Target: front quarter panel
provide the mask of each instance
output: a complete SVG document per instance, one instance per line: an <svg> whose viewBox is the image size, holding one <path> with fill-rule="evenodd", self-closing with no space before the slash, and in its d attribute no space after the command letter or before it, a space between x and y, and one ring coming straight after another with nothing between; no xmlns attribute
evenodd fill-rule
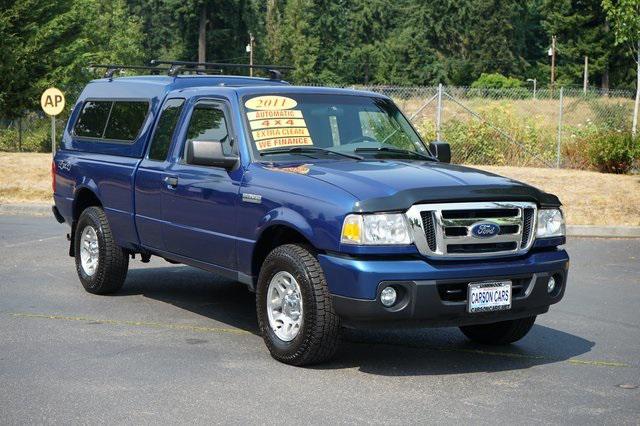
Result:
<svg viewBox="0 0 640 426"><path fill-rule="evenodd" d="M354 197L343 190L334 186L300 174L277 170L253 163L247 169L241 186L239 216L239 271L249 274L251 270L251 260L254 247L261 234L271 226L280 225L287 226L299 232L317 249L323 251L338 251L340 246L340 233L344 216L354 202Z"/></svg>

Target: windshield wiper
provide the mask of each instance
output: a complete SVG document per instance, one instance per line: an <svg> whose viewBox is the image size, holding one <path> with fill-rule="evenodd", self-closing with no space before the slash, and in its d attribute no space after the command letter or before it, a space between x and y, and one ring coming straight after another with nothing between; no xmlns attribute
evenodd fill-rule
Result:
<svg viewBox="0 0 640 426"><path fill-rule="evenodd" d="M347 158L358 160L363 160L364 158L358 155L345 153L331 150L323 148L313 147L292 147L290 148L280 148L270 149L260 153L261 156L288 153L298 153L302 154L309 153L319 153L332 154L340 156Z"/></svg>
<svg viewBox="0 0 640 426"><path fill-rule="evenodd" d="M428 155L415 151L408 150L397 148L393 148L382 146L384 147L372 148L364 148L366 147L357 148L353 151L358 152L380 152L400 154L405 155L412 155L428 161L437 161L436 159Z"/></svg>

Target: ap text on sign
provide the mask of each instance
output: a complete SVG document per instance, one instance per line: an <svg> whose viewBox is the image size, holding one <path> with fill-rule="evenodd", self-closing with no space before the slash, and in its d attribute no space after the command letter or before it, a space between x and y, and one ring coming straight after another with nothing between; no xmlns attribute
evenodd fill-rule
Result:
<svg viewBox="0 0 640 426"><path fill-rule="evenodd" d="M65 100L64 95L58 88L52 87L44 91L42 95L40 100L42 109L46 114L51 116L55 116L59 114L63 111L65 104Z"/></svg>

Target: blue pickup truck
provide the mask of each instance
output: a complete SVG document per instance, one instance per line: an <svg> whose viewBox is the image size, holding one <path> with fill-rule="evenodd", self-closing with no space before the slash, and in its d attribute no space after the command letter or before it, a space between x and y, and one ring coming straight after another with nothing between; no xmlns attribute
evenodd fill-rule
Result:
<svg viewBox="0 0 640 426"><path fill-rule="evenodd" d="M558 198L523 183L471 168L450 164L450 146L442 141L426 144L388 96L362 91L315 87L294 87L279 79L181 74L101 78L88 83L72 110L52 166L55 218L70 225L69 246L82 285L89 293L106 294L118 291L125 281L130 259L137 255L145 263L152 256L210 271L243 283L256 293L258 327L273 358L288 364L303 365L325 361L337 351L342 326L380 327L457 326L471 340L487 344L509 344L524 337L537 317L563 298L569 266L568 254L561 247L565 242L565 225Z"/></svg>

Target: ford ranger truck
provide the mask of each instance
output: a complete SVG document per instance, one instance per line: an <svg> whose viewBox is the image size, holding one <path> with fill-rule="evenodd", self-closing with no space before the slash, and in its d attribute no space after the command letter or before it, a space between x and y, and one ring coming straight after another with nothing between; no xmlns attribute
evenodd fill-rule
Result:
<svg viewBox="0 0 640 426"><path fill-rule="evenodd" d="M457 326L470 340L486 344L509 344L525 337L539 315L564 296L569 264L567 252L560 247L565 243L565 225L558 198L526 184L472 168L450 164L450 146L442 141L426 144L392 100L378 93L318 87L295 87L278 80L234 76L164 75L97 79L86 85L72 111L52 165L55 218L71 226L69 251L83 287L92 294L116 293L125 281L130 259L136 254L145 262L152 256L202 269L243 283L256 294L258 328L273 358L288 364L305 365L328 360L338 349L342 327L408 327Z"/></svg>

